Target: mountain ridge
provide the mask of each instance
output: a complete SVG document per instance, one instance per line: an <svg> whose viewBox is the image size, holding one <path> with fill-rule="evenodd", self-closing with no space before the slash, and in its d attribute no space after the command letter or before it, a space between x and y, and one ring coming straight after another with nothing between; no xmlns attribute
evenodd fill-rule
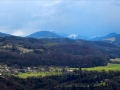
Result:
<svg viewBox="0 0 120 90"><path fill-rule="evenodd" d="M88 36L77 34L79 35L75 34L70 34L70 35L63 33L62 34L49 31L43 30L44 31L39 31L31 34L25 37L30 38L38 38L36 39L45 38L65 38L76 39L80 39L92 41L102 41L116 44L120 46L120 34L118 34L114 32L110 33L106 35L92 38L86 37ZM8 34L0 32L0 37L13 36L13 35Z"/></svg>
<svg viewBox="0 0 120 90"><path fill-rule="evenodd" d="M102 40L113 37L119 34L116 34L118 33L113 32L106 35L102 36L100 36L98 38L98 36L94 38L90 39L93 41L97 41Z"/></svg>
<svg viewBox="0 0 120 90"><path fill-rule="evenodd" d="M38 38L60 38L62 37L52 32L48 31L39 31L37 32L36 32L27 36L27 37Z"/></svg>
<svg viewBox="0 0 120 90"><path fill-rule="evenodd" d="M0 37L11 36L12 36L12 35L0 32Z"/></svg>

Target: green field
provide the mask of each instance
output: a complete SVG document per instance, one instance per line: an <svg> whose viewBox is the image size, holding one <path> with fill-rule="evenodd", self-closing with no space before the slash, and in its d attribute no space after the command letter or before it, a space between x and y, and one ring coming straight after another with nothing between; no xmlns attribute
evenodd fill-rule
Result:
<svg viewBox="0 0 120 90"><path fill-rule="evenodd" d="M19 75L14 75L21 78L33 77L42 76L40 77L49 76L56 75L60 75L63 73L61 72L56 72L60 70L60 68L51 67L50 69L53 71L49 72L32 72L22 73L17 74ZM119 71L120 71L120 64L107 63L109 64L106 66L102 66L87 68L82 68L82 70L89 70L87 71L94 70L100 71L104 70L107 71L112 70L116 71L114 70ZM111 59L109 60L116 61L120 61L120 58L115 58L117 59ZM69 68L72 70L79 69L77 68Z"/></svg>
<svg viewBox="0 0 120 90"><path fill-rule="evenodd" d="M29 72L25 73L19 73L18 75L14 75L21 78L33 77L34 75L34 77L41 76L41 77L54 75L61 75L63 73L61 72Z"/></svg>
<svg viewBox="0 0 120 90"><path fill-rule="evenodd" d="M103 70L107 71L110 70L114 70L118 71L116 70L120 71L120 64L116 64L108 63L108 65L106 66L101 66L89 68L82 68L82 70L90 70L88 71L92 70L96 70L99 71Z"/></svg>

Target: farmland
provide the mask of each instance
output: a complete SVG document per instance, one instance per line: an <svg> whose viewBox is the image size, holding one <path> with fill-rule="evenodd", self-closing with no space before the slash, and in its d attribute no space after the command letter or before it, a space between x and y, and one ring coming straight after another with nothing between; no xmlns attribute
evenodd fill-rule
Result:
<svg viewBox="0 0 120 90"><path fill-rule="evenodd" d="M58 75L62 74L62 72L29 72L25 73L19 73L18 75L14 75L21 78L34 77L43 77L47 76Z"/></svg>
<svg viewBox="0 0 120 90"><path fill-rule="evenodd" d="M90 70L88 71L92 70L96 70L99 71L103 70L107 71L112 70L120 71L119 67L120 69L120 64L116 64L108 63L108 65L106 66L101 66L88 68L82 68L82 70Z"/></svg>
<svg viewBox="0 0 120 90"><path fill-rule="evenodd" d="M51 67L51 71L47 72L42 72L44 71L38 72L31 72L21 73L17 73L19 74L15 76L22 78L33 77L38 77L38 76L42 77L56 75L60 75L63 73L61 71L57 71L61 68ZM95 70L100 71L104 70L107 71L111 70L116 71L120 71L119 67L120 69L120 64L108 63L107 66L102 66L87 68L82 68L82 70L86 70L90 71L93 70L91 71ZM111 62L111 60L114 61L120 61L120 58L116 58L114 59L110 59ZM78 68L68 68L68 70L78 70ZM65 70L67 70L66 68Z"/></svg>
<svg viewBox="0 0 120 90"><path fill-rule="evenodd" d="M40 76L41 77L49 76L56 75L60 75L63 73L61 72L57 72L53 71L55 72L30 72L24 73L20 73L17 75L15 75L21 78L34 77ZM120 71L119 67L120 69L120 64L116 64L108 63L108 65L106 66L102 66L87 68L82 68L82 70L89 70L87 71L95 70L100 71L104 70L107 71L111 70L116 71ZM77 69L79 68L71 68L72 70Z"/></svg>

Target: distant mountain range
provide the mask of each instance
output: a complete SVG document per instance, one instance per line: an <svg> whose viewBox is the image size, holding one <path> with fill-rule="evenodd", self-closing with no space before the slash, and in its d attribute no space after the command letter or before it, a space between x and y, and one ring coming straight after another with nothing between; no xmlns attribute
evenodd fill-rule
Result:
<svg viewBox="0 0 120 90"><path fill-rule="evenodd" d="M111 33L109 34L104 36L92 38L91 40L94 41L102 41L116 44L120 46L120 34L115 33Z"/></svg>
<svg viewBox="0 0 120 90"><path fill-rule="evenodd" d="M11 36L12 36L12 35L4 33L1 33L0 31L0 37Z"/></svg>
<svg viewBox="0 0 120 90"><path fill-rule="evenodd" d="M113 43L120 46L120 34L117 34L117 35L107 38L106 38L101 41L110 42L108 43Z"/></svg>
<svg viewBox="0 0 120 90"><path fill-rule="evenodd" d="M86 36L82 35L70 34L72 35L62 34L57 34L53 32L47 31L40 31L35 33L34 33L26 37L39 38L67 38L76 39L80 39L92 41L102 41L106 42L113 43L120 46L120 34L118 34L114 32L104 36L99 37L101 36L92 38L91 39Z"/></svg>
<svg viewBox="0 0 120 90"><path fill-rule="evenodd" d="M80 35L72 34L68 36L68 38L75 39L81 39L88 40L90 39L86 36L84 35Z"/></svg>
<svg viewBox="0 0 120 90"><path fill-rule="evenodd" d="M90 39L90 38L84 35L79 35L81 34L78 35L74 34L68 35L64 33L60 34L57 34L53 32L47 31L38 31L40 32L36 32L26 37L39 38L66 38L77 39L81 39L95 41L108 41L106 42L111 41L113 42L115 39L115 37L116 35L118 39L119 36L116 32L115 34L114 32L104 36L99 36L98 38L98 36ZM118 36L117 36L117 35L118 35Z"/></svg>
<svg viewBox="0 0 120 90"><path fill-rule="evenodd" d="M118 34L114 32L104 36L99 36L92 38L90 38L86 36L78 34L79 35L74 34L68 35L64 33L60 34L61 33L56 33L48 31L43 30L43 31L36 32L26 37L37 38L37 39L42 38L66 38L77 39L81 39L93 41L103 41L112 43L116 43L120 45L119 41L120 43L120 34ZM0 31L0 37L11 36L12 36L12 35L4 33L1 33Z"/></svg>
<svg viewBox="0 0 120 90"><path fill-rule="evenodd" d="M76 35L74 34L68 35L64 33L60 34L60 33L57 34L53 32L47 31L38 31L40 32L36 32L26 37L39 38L65 38L78 39L83 39L87 40L90 39L86 36L82 35Z"/></svg>
<svg viewBox="0 0 120 90"><path fill-rule="evenodd" d="M89 37L88 37L84 35L78 35L77 34L76 39L82 39L89 40Z"/></svg>
<svg viewBox="0 0 120 90"><path fill-rule="evenodd" d="M111 38L119 34L112 32L114 33L107 34L109 35L102 36L98 36L91 39L91 40L96 41L104 40L108 38Z"/></svg>

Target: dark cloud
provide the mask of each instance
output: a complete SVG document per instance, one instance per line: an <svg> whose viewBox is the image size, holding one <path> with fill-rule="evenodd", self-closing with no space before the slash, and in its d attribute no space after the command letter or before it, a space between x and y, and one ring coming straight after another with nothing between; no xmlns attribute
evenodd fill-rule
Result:
<svg viewBox="0 0 120 90"><path fill-rule="evenodd" d="M115 32L119 32L120 14L120 12L119 7L115 7L116 4L117 6L117 3L113 5L116 1L114 0L108 0L104 1L96 0L98 1L92 0L65 0L52 0L46 1L48 0L43 1L43 0L36 1L30 0L32 1L21 1L17 0L19 1L0 1L0 31L3 32L12 33L16 34L16 32L20 32L18 33L21 34L27 35L34 32L42 30L48 30L58 32L63 32L69 34L75 33L76 34L82 34L90 36L92 36L100 34L106 34L114 31Z"/></svg>

